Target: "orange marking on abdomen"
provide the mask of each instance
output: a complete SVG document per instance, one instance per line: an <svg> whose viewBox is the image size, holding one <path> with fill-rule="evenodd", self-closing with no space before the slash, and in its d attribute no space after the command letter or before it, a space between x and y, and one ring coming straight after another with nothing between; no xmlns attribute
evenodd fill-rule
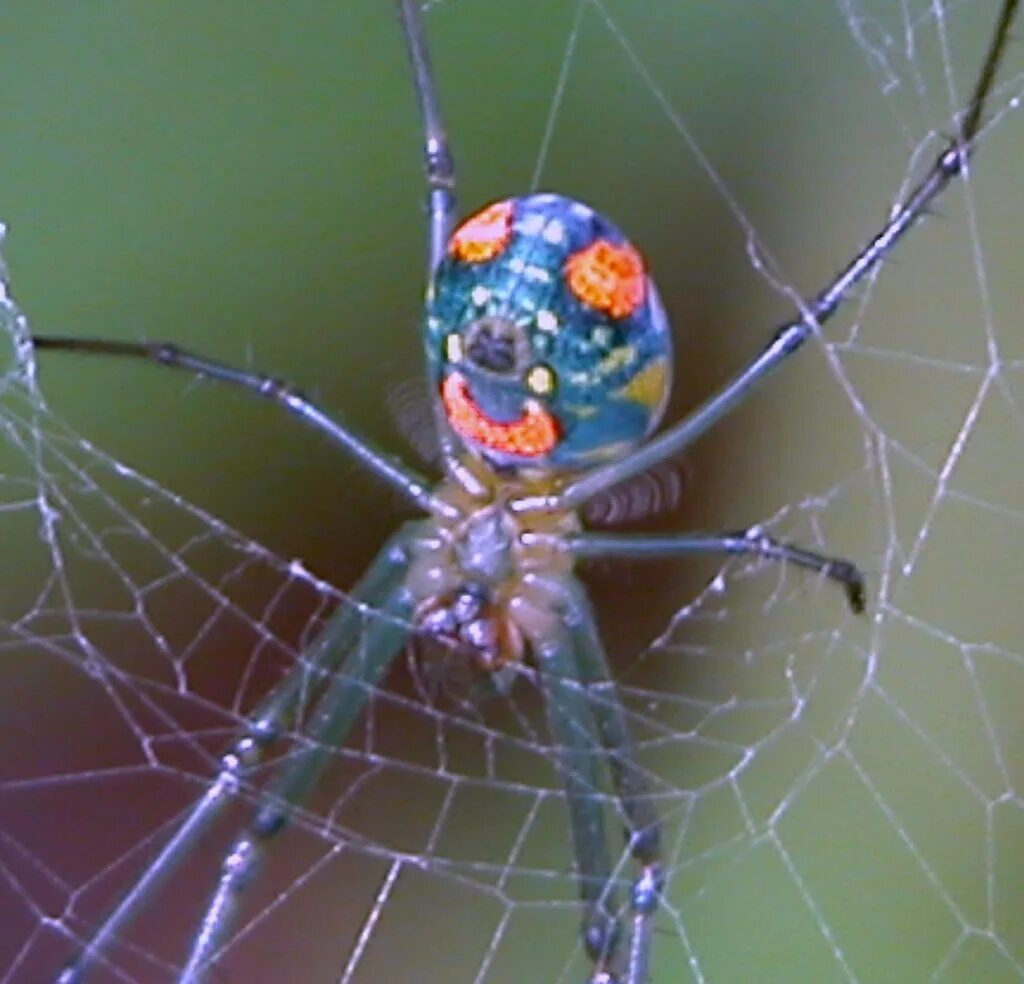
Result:
<svg viewBox="0 0 1024 984"><path fill-rule="evenodd" d="M512 202L507 200L492 204L464 221L452 235L449 245L450 252L458 259L471 263L478 263L490 260L503 252L511 239L513 210Z"/></svg>
<svg viewBox="0 0 1024 984"><path fill-rule="evenodd" d="M616 319L625 318L643 303L646 278L643 261L638 252L628 244L616 245L606 240L599 239L569 258L566 264L566 280L570 289L578 299Z"/></svg>

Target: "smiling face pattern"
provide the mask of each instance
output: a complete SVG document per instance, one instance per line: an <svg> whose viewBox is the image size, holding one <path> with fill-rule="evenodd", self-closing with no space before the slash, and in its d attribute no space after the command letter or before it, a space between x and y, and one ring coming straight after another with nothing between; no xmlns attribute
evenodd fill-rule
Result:
<svg viewBox="0 0 1024 984"><path fill-rule="evenodd" d="M671 373L671 346L666 316L640 255L610 220L581 203L551 193L497 201L464 221L454 232L428 289L425 339L429 372L450 426L469 449L496 467L556 471L583 469L625 455L658 425L667 399Z"/></svg>

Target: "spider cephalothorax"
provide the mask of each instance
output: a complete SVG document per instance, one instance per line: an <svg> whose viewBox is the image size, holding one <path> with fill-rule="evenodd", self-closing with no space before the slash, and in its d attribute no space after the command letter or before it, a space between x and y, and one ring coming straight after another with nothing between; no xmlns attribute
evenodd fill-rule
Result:
<svg viewBox="0 0 1024 984"><path fill-rule="evenodd" d="M508 497L514 493L515 484L504 485L498 476L488 474L481 464L481 477L490 478L491 502L468 515L448 521L438 518L431 523L430 534L420 538L410 570L409 585L418 604L414 620L419 633L432 635L475 661L483 669L495 671L524 657L531 619L537 612L551 610L553 602L546 580L570 572L574 560L563 545L565 537L581 531L575 512L517 514L508 508ZM459 498L458 486L444 483L438 493L457 505Z"/></svg>
<svg viewBox="0 0 1024 984"><path fill-rule="evenodd" d="M582 203L554 194L537 194L495 202L464 221L453 234L429 289L426 328L427 360L448 421L466 446L496 466L535 470L575 470L621 456L634 448L660 421L669 389L671 346L667 322L658 294L638 252L610 220Z"/></svg>

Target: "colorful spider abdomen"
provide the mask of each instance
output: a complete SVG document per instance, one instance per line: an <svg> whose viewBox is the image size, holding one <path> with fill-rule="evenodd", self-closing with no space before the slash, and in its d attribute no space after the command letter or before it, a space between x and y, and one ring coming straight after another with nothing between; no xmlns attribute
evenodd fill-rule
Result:
<svg viewBox="0 0 1024 984"><path fill-rule="evenodd" d="M640 254L613 223L587 205L555 194L535 194L493 203L465 220L454 232L428 291L425 337L430 375L451 427L469 449L495 467L545 471L574 471L627 454L658 425L667 399L671 373L671 342L666 316Z"/></svg>

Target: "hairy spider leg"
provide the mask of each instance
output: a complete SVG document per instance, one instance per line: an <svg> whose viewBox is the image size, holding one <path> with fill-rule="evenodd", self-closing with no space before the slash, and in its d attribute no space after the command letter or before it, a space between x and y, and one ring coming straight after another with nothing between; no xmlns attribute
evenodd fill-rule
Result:
<svg viewBox="0 0 1024 984"><path fill-rule="evenodd" d="M831 580L844 588L850 609L857 614L864 612L866 604L865 580L858 568L850 561L817 553L763 534L755 529L719 534L700 533L653 535L607 534L584 532L567 537L567 546L576 558L667 558L704 553L758 556L768 560L790 564L807 569Z"/></svg>
<svg viewBox="0 0 1024 984"><path fill-rule="evenodd" d="M377 599L392 597L401 585L409 560L409 548L417 538L423 522L410 522L389 539L339 610L329 619L322 632L269 694L249 713L244 730L220 758L218 774L200 800L191 808L170 839L89 939L83 950L65 967L56 984L81 984L92 967L182 861L243 787L247 776L259 764L266 749L277 740L304 693L335 672L342 659L359 640L367 619L366 609Z"/></svg>
<svg viewBox="0 0 1024 984"><path fill-rule="evenodd" d="M1011 28L1020 0L1004 0L979 78L955 136L939 155L929 171L879 231L831 283L800 308L799 316L777 329L768 345L721 389L680 422L624 458L601 466L571 481L555 493L521 498L512 504L517 511L576 509L599 493L685 450L726 414L740 404L754 386L803 346L838 310L853 288L873 271L923 215L954 178L966 173L968 160L974 149L986 100L990 94L998 68L1011 39Z"/></svg>

